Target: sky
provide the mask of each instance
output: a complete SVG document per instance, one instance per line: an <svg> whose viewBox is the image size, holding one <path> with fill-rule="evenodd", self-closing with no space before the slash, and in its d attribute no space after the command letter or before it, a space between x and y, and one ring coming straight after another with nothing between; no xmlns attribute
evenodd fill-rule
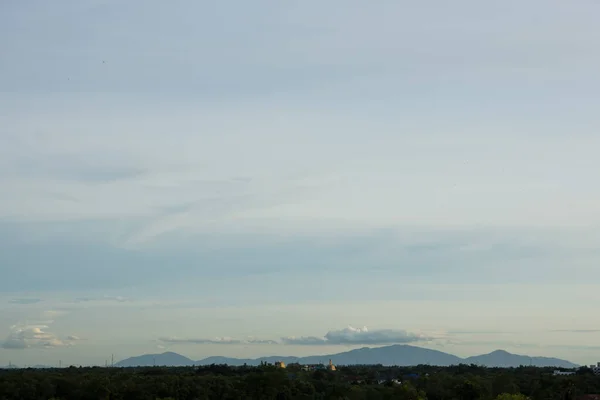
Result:
<svg viewBox="0 0 600 400"><path fill-rule="evenodd" d="M533 356L557 356L583 365L600 361L600 188L598 184L600 136L600 30L597 24L600 2L545 0L486 2L475 0L413 2L392 0L202 1L31 0L0 5L0 365L98 365L140 354L174 351L196 360L213 355L247 357L336 353L358 347L405 343L468 356L500 349Z"/></svg>

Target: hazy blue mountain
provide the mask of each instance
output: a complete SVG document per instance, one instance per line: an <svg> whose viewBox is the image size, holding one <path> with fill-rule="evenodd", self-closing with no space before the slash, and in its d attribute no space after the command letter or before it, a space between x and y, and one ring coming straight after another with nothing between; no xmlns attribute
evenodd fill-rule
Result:
<svg viewBox="0 0 600 400"><path fill-rule="evenodd" d="M435 350L406 345L393 345L377 348L361 348L342 353L303 357L264 357L254 360L242 360L249 365L257 365L262 361L270 363L277 361L282 361L287 364L295 362L303 364L311 364L326 363L331 359L334 364L342 365L361 364L406 365L429 364L444 366L461 363L461 359L455 356ZM228 359L225 363L232 365L239 365L237 359ZM199 365L205 364L207 359L198 361Z"/></svg>
<svg viewBox="0 0 600 400"><path fill-rule="evenodd" d="M465 363L472 364L502 367L518 367L522 365L526 366L531 365L539 367L550 367L573 368L577 367L577 365L565 360L555 358L541 357L532 357L524 355L518 355L509 353L503 350L497 350L492 353L476 356L469 357L465 359Z"/></svg>
<svg viewBox="0 0 600 400"><path fill-rule="evenodd" d="M211 357L197 361L197 365L219 364L240 365L246 364L251 365L257 365L262 362L273 363L276 361L282 361L287 364L296 362L303 364L311 364L326 363L331 359L334 364L342 365L359 364L407 365L430 364L444 366L459 364L462 360L455 356L435 350L406 345L393 345L377 348L368 348L366 347L341 353L303 357L283 356L279 356L263 357L255 359L242 359L222 357Z"/></svg>
<svg viewBox="0 0 600 400"><path fill-rule="evenodd" d="M450 354L435 350L406 345L392 345L378 348L362 348L342 353L336 354L331 357L334 363L342 365L347 364L372 364L395 365L406 366L410 365L427 364L446 366L456 364L460 364L461 360L460 358Z"/></svg>
<svg viewBox="0 0 600 400"><path fill-rule="evenodd" d="M194 361L182 355L172 352L167 352L160 354L149 354L125 359L115 364L115 366L120 367L147 366L189 366L194 365Z"/></svg>
<svg viewBox="0 0 600 400"><path fill-rule="evenodd" d="M273 363L277 361L282 361L288 364L296 362L302 364L311 364L326 363L331 359L333 363L339 365L374 364L408 366L422 364L445 366L461 364L475 364L493 367L516 367L522 365L530 365L542 367L551 366L565 368L573 368L577 365L565 360L542 357L532 357L512 354L501 350L484 355L462 358L444 352L408 345L393 345L384 347L370 348L366 347L345 352L333 354L303 357L283 356L274 356L251 359L243 359L215 356L209 357L196 362L175 353L165 353L157 355L147 355L129 358L116 364L118 366L149 366L154 365L154 357L157 365L181 366L192 365L228 364L233 366L246 365L258 365L262 362Z"/></svg>

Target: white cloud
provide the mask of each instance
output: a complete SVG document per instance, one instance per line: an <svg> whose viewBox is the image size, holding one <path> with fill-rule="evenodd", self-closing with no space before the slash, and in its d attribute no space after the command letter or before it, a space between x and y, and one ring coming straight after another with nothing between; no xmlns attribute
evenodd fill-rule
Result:
<svg viewBox="0 0 600 400"><path fill-rule="evenodd" d="M77 335L68 335L63 337L54 333L50 328L55 319L68 314L68 311L60 309L52 309L43 311L38 310L28 316L32 319L27 319L25 315L21 315L21 322L11 326L8 336L0 346L5 349L49 348L66 347L71 346L77 341L81 340Z"/></svg>
<svg viewBox="0 0 600 400"><path fill-rule="evenodd" d="M367 327L359 328L355 328L350 326L341 330L330 331L323 337L310 336L296 337L292 336L286 337L276 340L249 338L242 340L229 337L218 337L213 339L197 338L189 338L165 337L159 338L159 341L171 344L272 344L295 345L382 345L404 343L413 343L429 341L433 339L430 335L412 333L402 330L385 329L369 331Z"/></svg>
<svg viewBox="0 0 600 400"><path fill-rule="evenodd" d="M283 338L282 342L286 344L305 345L313 345L317 344L330 345L383 345L405 343L412 343L429 341L433 338L423 334L411 333L404 330L383 329L377 330L369 330L366 326L361 328L356 328L349 326L341 330L329 331L323 338L315 337L291 337Z"/></svg>
<svg viewBox="0 0 600 400"><path fill-rule="evenodd" d="M15 325L10 328L10 332L8 336L2 344L2 348L7 349L47 348L71 346L75 340L75 336L70 336L63 339L59 338L53 333L48 331L49 327L46 325Z"/></svg>

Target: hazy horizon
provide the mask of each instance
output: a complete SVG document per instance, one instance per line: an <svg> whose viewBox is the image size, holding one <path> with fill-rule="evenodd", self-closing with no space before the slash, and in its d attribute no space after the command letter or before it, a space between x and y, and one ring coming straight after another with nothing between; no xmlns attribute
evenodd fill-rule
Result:
<svg viewBox="0 0 600 400"><path fill-rule="evenodd" d="M600 103L599 2L540 0L487 3L476 1L413 3L384 0L368 3L351 0L287 2L198 1L38 1L1 3L0 9L0 364L102 364L114 353L115 359L170 350L197 359L217 355L245 358L277 354L306 355L395 342L425 346L463 357L503 349L521 355L559 357L582 365L600 362L600 315L600 186L594 183L600 169Z"/></svg>
<svg viewBox="0 0 600 400"><path fill-rule="evenodd" d="M305 357L312 358L344 355L355 350L384 348L400 346L438 351L444 354L457 357L468 362L469 358L492 355L498 353L507 353L515 356L531 358L531 363L535 358L542 359L548 358L571 362L571 360L548 356L539 356L516 352L509 352L503 348L498 348L480 353L458 355L437 346L419 342L408 344L403 343L370 345L341 345L337 347L315 346L313 353L307 354L304 350L297 354L287 354L284 349L290 349L290 346L284 347L279 353L266 346L261 347L272 353L245 357L233 355L227 356L216 354L205 356L198 358L174 349L158 348L153 352L136 354L115 358L115 354L110 354L102 361L83 363L70 363L66 360L58 359L52 364L33 363L18 365L10 359L7 365L0 365L0 369L9 366L21 368L34 367L67 367L72 365L77 366L132 366L132 359L143 359L150 356L166 356L170 358L155 358L155 365L176 365L174 364L163 364L164 360L171 359L172 355L185 357L192 362L199 362L208 361L212 363L214 357L220 357L238 361L257 360L279 357L283 360L287 358L296 358L301 359ZM240 343L226 344L235 348ZM581 366L590 366L587 364L577 364ZM496 362L503 362L500 357ZM328 347L332 351L325 351Z"/></svg>

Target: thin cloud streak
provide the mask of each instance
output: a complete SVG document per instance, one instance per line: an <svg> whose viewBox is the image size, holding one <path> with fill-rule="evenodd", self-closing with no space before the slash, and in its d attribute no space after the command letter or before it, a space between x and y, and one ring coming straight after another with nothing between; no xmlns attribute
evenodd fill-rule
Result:
<svg viewBox="0 0 600 400"><path fill-rule="evenodd" d="M188 338L164 337L159 338L159 341L171 344L269 344L292 345L305 345L309 346L320 345L382 345L404 343L430 342L433 338L426 335L412 333L402 330L383 329L381 330L370 330L366 327L360 328L354 328L350 326L345 329L330 331L323 337L285 337L278 340L263 340L252 338L242 340L229 337L221 337L213 339L197 338Z"/></svg>
<svg viewBox="0 0 600 400"><path fill-rule="evenodd" d="M17 299L13 299L9 300L9 303L12 304L19 304L23 305L36 304L42 301L42 299L36 298L19 298Z"/></svg>
<svg viewBox="0 0 600 400"><path fill-rule="evenodd" d="M99 302L116 302L121 303L128 302L132 301L132 300L126 297L120 296L104 296L102 297L79 297L74 299L75 304L76 303Z"/></svg>
<svg viewBox="0 0 600 400"><path fill-rule="evenodd" d="M164 343L176 345L177 344L217 344L222 345L229 344L227 345L240 344L268 344L278 344L278 342L271 340L252 339L252 338L247 339L243 340L226 337L210 339L202 338L188 338L166 337L162 337L158 339L158 340Z"/></svg>

